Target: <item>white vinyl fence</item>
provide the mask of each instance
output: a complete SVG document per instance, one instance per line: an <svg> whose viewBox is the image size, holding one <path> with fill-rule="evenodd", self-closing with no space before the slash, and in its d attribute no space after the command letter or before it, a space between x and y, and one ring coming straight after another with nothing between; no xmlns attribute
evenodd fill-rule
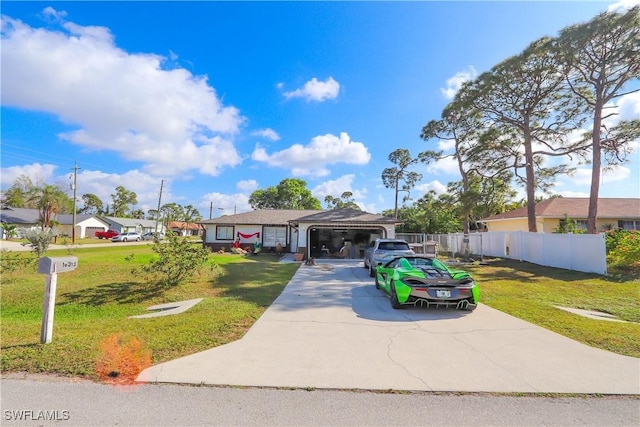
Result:
<svg viewBox="0 0 640 427"><path fill-rule="evenodd" d="M466 236L461 233L441 235L425 235L426 240L436 241L438 245L438 252L450 252L452 256L456 254L465 255L465 239L468 239L470 256L480 257L491 256L514 259L525 261L541 265L607 275L605 237L604 233L596 234L555 234L515 231L513 232L494 232L472 233Z"/></svg>

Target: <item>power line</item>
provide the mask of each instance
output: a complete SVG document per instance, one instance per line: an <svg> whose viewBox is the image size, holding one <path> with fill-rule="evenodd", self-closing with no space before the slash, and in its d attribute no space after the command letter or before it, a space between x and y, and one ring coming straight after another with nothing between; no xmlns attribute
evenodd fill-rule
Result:
<svg viewBox="0 0 640 427"><path fill-rule="evenodd" d="M69 164L75 161L65 156L61 156L25 147L22 147L4 143L2 143L2 158L9 158L21 161L28 161L51 164L63 168L68 167ZM83 160L84 167L89 166L101 171L109 173L119 174L122 172L106 167L106 163L99 164L95 164ZM6 149L7 147L13 149L8 151Z"/></svg>

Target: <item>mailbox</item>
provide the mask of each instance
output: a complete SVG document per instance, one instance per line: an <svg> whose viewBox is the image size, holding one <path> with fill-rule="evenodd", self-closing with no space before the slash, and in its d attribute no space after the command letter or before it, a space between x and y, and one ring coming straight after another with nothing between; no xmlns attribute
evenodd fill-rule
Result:
<svg viewBox="0 0 640 427"><path fill-rule="evenodd" d="M39 260L38 265L38 273L43 274L52 274L75 270L78 265L78 257L68 256L66 257L44 257Z"/></svg>

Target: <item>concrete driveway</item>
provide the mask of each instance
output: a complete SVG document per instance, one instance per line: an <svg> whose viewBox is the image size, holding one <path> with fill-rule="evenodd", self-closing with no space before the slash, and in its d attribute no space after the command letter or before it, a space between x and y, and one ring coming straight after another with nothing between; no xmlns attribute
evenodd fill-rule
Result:
<svg viewBox="0 0 640 427"><path fill-rule="evenodd" d="M170 383L307 388L431 391L489 392L640 394L640 360L589 347L481 304L475 311L470 313L439 309L415 309L393 310L383 291L376 290L361 261L319 261L317 266L301 266L283 292L241 340L152 367L139 374L138 381Z"/></svg>

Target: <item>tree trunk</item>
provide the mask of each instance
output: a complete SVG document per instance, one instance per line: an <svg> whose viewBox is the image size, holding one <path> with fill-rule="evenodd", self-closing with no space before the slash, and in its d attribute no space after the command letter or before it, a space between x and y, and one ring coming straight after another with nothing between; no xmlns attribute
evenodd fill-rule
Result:
<svg viewBox="0 0 640 427"><path fill-rule="evenodd" d="M600 132L602 120L602 101L596 101L592 136L592 172L590 193L588 210L587 227L587 234L597 234L597 213L600 181L601 169L601 137Z"/></svg>
<svg viewBox="0 0 640 427"><path fill-rule="evenodd" d="M525 167L526 175L527 212L528 226L529 232L537 232L535 205L535 177L533 161L534 161L533 156L531 142L531 136L527 125L526 127L525 125L524 134L525 159L526 163Z"/></svg>

